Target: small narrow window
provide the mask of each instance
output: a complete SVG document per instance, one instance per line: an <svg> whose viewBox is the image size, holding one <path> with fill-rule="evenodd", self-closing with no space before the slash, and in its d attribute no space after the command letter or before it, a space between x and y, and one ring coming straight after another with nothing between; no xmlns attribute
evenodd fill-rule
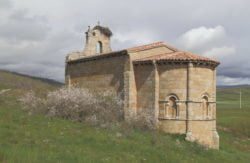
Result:
<svg viewBox="0 0 250 163"><path fill-rule="evenodd" d="M172 115L170 116L173 118L177 117L177 109L176 98L172 96L172 97L169 98L169 106L171 110L172 111L170 111Z"/></svg>
<svg viewBox="0 0 250 163"><path fill-rule="evenodd" d="M96 53L99 54L103 52L102 45L102 44L99 40L96 45Z"/></svg>
<svg viewBox="0 0 250 163"><path fill-rule="evenodd" d="M208 105L209 105L208 101L208 97L207 96L203 96L202 101L202 107L205 113L205 117L209 118L207 117L209 117L209 112L208 107L209 109Z"/></svg>

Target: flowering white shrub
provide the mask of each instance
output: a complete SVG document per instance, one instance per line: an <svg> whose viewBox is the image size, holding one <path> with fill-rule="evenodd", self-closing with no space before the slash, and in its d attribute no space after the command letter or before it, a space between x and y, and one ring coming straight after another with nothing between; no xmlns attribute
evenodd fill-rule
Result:
<svg viewBox="0 0 250 163"><path fill-rule="evenodd" d="M29 114L40 113L45 113L47 112L46 108L43 107L44 103L45 105L45 100L41 98L37 97L33 91L31 91L27 93L21 98L20 99L20 100L24 107L22 108L27 111L28 111Z"/></svg>
<svg viewBox="0 0 250 163"><path fill-rule="evenodd" d="M123 121L124 116L123 107L123 102L121 98L115 93L110 91L98 91L94 92L87 89L74 87L69 89L64 87L57 90L49 92L45 98L41 98L37 96L32 91L23 96L20 100L24 106L23 108L31 114L44 114L50 117L59 117L76 121L82 121L87 122L91 124L105 126L109 124L116 124ZM128 126L133 127L144 129L155 129L156 125L155 124L154 111L151 109L142 109L137 112L137 115L128 122Z"/></svg>
<svg viewBox="0 0 250 163"><path fill-rule="evenodd" d="M19 100L24 104L24 109L32 113L43 113L51 117L61 117L66 119L70 119L76 121L86 121L92 124L101 124L105 123L118 122L123 120L123 103L120 97L114 93L110 91L92 92L90 90L82 88L70 88L72 89L64 88L59 89L48 93L46 98L43 99L36 96L33 92L29 92L23 97Z"/></svg>

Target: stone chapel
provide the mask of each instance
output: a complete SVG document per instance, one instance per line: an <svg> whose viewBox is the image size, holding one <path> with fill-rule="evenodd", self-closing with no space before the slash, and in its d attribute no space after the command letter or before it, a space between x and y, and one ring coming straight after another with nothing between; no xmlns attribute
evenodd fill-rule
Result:
<svg viewBox="0 0 250 163"><path fill-rule="evenodd" d="M125 121L130 121L131 118L136 117L138 112L150 110L150 112L155 119L156 123L158 129L168 133L181 134L185 134L188 141L194 141L210 148L219 149L219 137L216 128L216 68L219 64L219 62L208 58L177 49L163 42L157 42L150 44L134 47L117 51L111 51L110 41L112 34L111 30L98 24L94 28L90 28L85 32L86 39L84 51L71 53L66 57L65 82L69 87L75 85L95 90L109 89L118 93L123 92L123 101L124 117Z"/></svg>

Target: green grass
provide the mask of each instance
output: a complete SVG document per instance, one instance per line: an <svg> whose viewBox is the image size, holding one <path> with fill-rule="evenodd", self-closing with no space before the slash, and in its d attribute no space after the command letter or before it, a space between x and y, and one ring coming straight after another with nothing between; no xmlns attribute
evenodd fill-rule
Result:
<svg viewBox="0 0 250 163"><path fill-rule="evenodd" d="M237 141L232 143L240 144L244 144L242 148L246 148L246 149L250 150L250 86L243 86L241 87L223 88L218 88L217 91L217 99L218 103L217 108L217 120L218 128L225 131L229 132L229 133L237 138ZM242 95L242 108L240 108L239 97L239 93L241 89Z"/></svg>
<svg viewBox="0 0 250 163"><path fill-rule="evenodd" d="M222 108L226 108L226 109L230 108L235 109L240 109L240 90L242 93L242 109L249 109L250 107L250 86L234 86L236 87L222 88L217 88L217 107L221 109Z"/></svg>
<svg viewBox="0 0 250 163"><path fill-rule="evenodd" d="M0 94L0 162L17 163L50 162L55 163L60 162L185 162L200 162L204 163L209 162L249 162L250 158L250 148L249 131L246 127L250 125L249 116L249 107L243 110L233 109L218 108L218 122L220 138L220 150L207 150L194 143L185 142L183 135L172 135L166 134L127 128L126 126L119 128L115 127L108 129L94 127L81 123L55 118L51 119L40 115L29 115L20 109L20 105L17 100L18 96L27 91L27 89L16 85L3 86L0 80L0 88L6 89L11 88L11 90L2 96ZM35 84L32 89L39 90L42 94L48 90L55 89L55 86L36 79L27 78L21 80L25 80ZM14 75L16 83L24 77Z"/></svg>

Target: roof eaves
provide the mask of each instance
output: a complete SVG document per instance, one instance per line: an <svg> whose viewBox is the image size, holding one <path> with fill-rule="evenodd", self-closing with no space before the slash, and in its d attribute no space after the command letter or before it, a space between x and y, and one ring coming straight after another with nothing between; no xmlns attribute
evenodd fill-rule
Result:
<svg viewBox="0 0 250 163"><path fill-rule="evenodd" d="M199 63L212 65L216 67L221 63L218 62L213 60L209 60L193 59L150 59L146 60L137 60L133 61L134 64L138 64L153 63L151 62L156 61L156 63L190 63L188 62L195 63Z"/></svg>
<svg viewBox="0 0 250 163"><path fill-rule="evenodd" d="M73 60L71 60L65 61L70 64L76 63L89 61L94 60L98 60L100 59L113 57L122 55L126 55L128 54L126 50L119 50L121 51L116 51L108 53L100 54L96 55L88 56L81 58Z"/></svg>

